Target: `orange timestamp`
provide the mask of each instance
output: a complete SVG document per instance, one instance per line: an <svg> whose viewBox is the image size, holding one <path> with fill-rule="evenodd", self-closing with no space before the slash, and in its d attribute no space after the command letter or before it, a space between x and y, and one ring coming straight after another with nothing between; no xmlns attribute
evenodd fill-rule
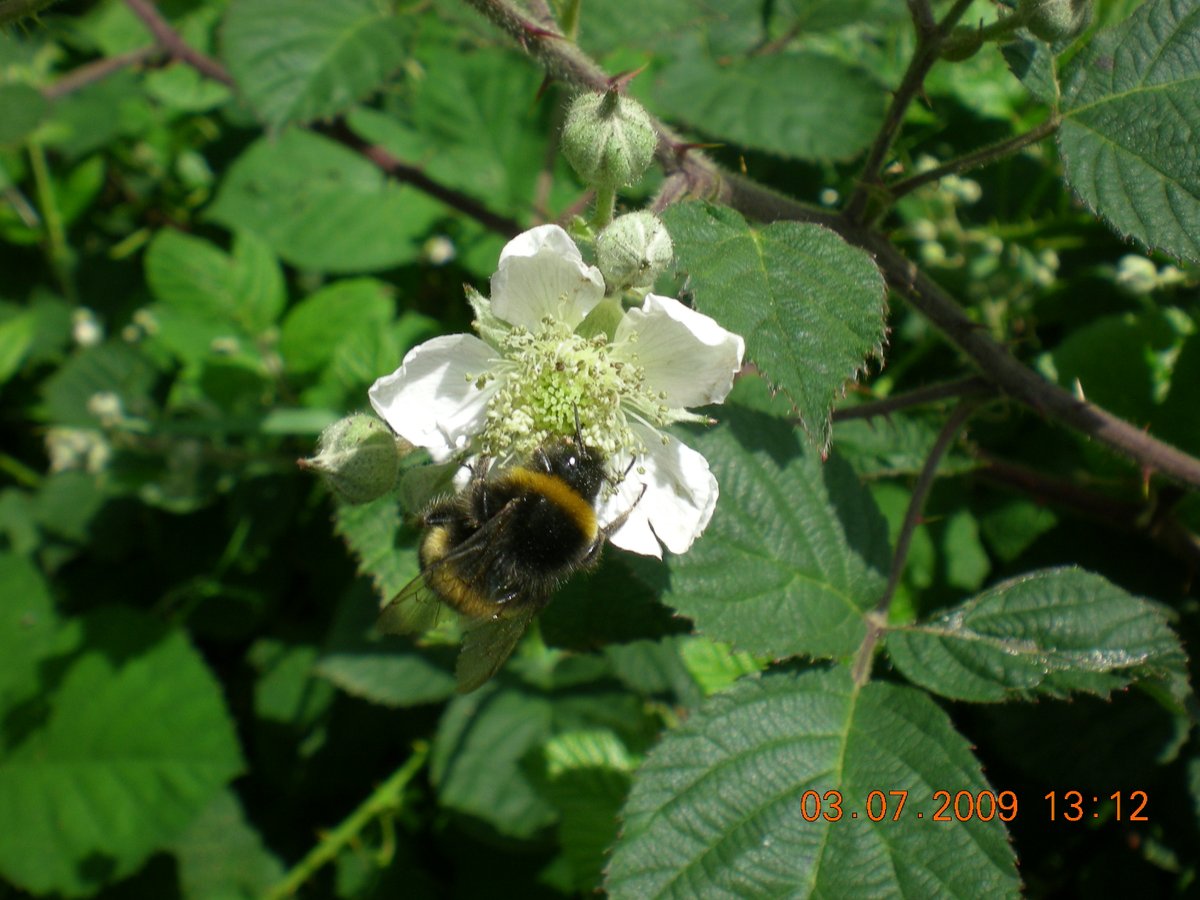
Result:
<svg viewBox="0 0 1200 900"><path fill-rule="evenodd" d="M805 821L814 822L820 820L835 822L845 819L865 819L872 822L899 821L903 816L942 822L993 821L1012 822L1018 814L1019 802L1016 792L1010 790L994 791L986 789L977 791L961 790L957 791L937 790L932 793L932 803L917 809L915 804L905 813L910 791L906 790L873 790L867 793L861 808L848 808L840 790L806 791L800 796L800 814ZM1110 818L1127 822L1149 822L1145 813L1148 797L1145 791L1116 792L1103 798L1073 790L1063 792L1050 791L1041 799L1049 801L1049 821L1077 822L1087 818ZM1097 806L1103 800L1116 805Z"/></svg>
<svg viewBox="0 0 1200 900"><path fill-rule="evenodd" d="M1042 797L1049 802L1049 817L1051 821L1078 822L1087 819L1112 819L1122 822L1149 822L1145 811L1149 801L1147 792L1141 790L1117 791L1105 797L1076 790L1069 790L1062 792L1051 791Z"/></svg>
<svg viewBox="0 0 1200 900"><path fill-rule="evenodd" d="M820 819L832 822L848 819L866 819L874 822L897 821L906 816L944 822L977 820L990 821L997 818L1005 822L1011 821L1017 816L1018 800L1016 793L1010 790L995 792L986 789L977 792L938 790L932 793L932 809L911 809L905 814L905 807L911 793L907 790L873 790L868 793L861 809L847 809L841 791L831 790L820 793L814 790L806 791L800 798L800 813L805 820L811 822Z"/></svg>

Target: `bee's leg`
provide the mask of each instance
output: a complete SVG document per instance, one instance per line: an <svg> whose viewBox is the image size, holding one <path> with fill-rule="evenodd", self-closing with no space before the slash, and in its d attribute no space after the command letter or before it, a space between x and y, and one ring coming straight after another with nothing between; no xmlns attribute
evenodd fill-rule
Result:
<svg viewBox="0 0 1200 900"><path fill-rule="evenodd" d="M620 515L601 530L598 539L601 542L621 527L632 513L634 509L641 501L646 491L648 486L643 484L637 499Z"/></svg>
<svg viewBox="0 0 1200 900"><path fill-rule="evenodd" d="M575 442L577 447L581 450L584 448L584 444L582 435L581 424L577 405L574 405Z"/></svg>
<svg viewBox="0 0 1200 900"><path fill-rule="evenodd" d="M637 460L637 456L631 456L629 463L619 477L615 477L611 475L606 471L604 477L609 484L616 486L622 483L632 470Z"/></svg>
<svg viewBox="0 0 1200 900"><path fill-rule="evenodd" d="M552 469L550 461L545 451L542 447L538 447L535 451L531 460L536 466L537 470L545 474L552 474Z"/></svg>

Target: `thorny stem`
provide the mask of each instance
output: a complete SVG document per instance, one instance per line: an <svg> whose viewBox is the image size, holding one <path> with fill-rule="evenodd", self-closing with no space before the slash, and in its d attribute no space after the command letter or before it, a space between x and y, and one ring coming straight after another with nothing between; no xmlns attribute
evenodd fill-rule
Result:
<svg viewBox="0 0 1200 900"><path fill-rule="evenodd" d="M948 59L961 61L977 53L986 43L1000 41L1013 33L1023 22L1023 17L1013 13L986 26L981 26L975 29L961 29L949 35L942 46L941 55Z"/></svg>
<svg viewBox="0 0 1200 900"><path fill-rule="evenodd" d="M379 147L368 144L352 131L342 118L323 128L327 134L364 156L389 175L409 183L475 219L488 228L504 234L516 234L520 229L519 224L510 218L493 213L473 198L439 184L428 177L419 168L401 162ZM143 22L153 35L158 45L172 57L194 67L201 73L223 84L235 86L233 79L220 63L189 47L182 38L161 15L151 0L126 0L126 4Z"/></svg>
<svg viewBox="0 0 1200 900"><path fill-rule="evenodd" d="M1200 460L1175 448L1105 410L1048 381L1016 359L979 324L971 320L952 297L876 230L846 221L843 216L808 206L736 174L722 172L717 197L746 216L764 221L792 220L816 223L835 231L850 243L871 252L891 289L906 297L914 308L944 333L997 388L1040 415L1063 426L1075 429L1136 462L1139 466L1191 486L1200 488ZM691 172L692 191L704 189L710 185L702 171ZM685 175L681 174L665 183L663 191L677 190Z"/></svg>
<svg viewBox="0 0 1200 900"><path fill-rule="evenodd" d="M919 33L928 33L936 26L931 5L929 0L906 0L915 27Z"/></svg>
<svg viewBox="0 0 1200 900"><path fill-rule="evenodd" d="M393 814L402 807L406 786L424 765L428 754L428 747L422 742L417 742L408 760L374 791L345 819L330 832L324 835L308 854L287 873L283 879L265 893L266 900L281 900L292 896L324 865L334 860L341 851L353 842L371 821Z"/></svg>
<svg viewBox="0 0 1200 900"><path fill-rule="evenodd" d="M1139 465L1195 487L1200 487L1200 461L1097 406L1050 382L1018 361L980 326L969 318L951 297L883 237L875 233L859 234L853 242L873 253L889 284L907 297L914 308L946 334L985 374L1001 390L1052 421L1078 430L1135 460Z"/></svg>
<svg viewBox="0 0 1200 900"><path fill-rule="evenodd" d="M994 387L978 376L969 376L964 378L923 387L878 400L865 402L849 407L833 410L832 421L836 422L885 416L904 409L948 399L994 396L996 392Z"/></svg>
<svg viewBox="0 0 1200 900"><path fill-rule="evenodd" d="M429 177L419 168L398 160L381 147L369 144L360 137L340 118L329 125L316 129L369 159L376 167L400 181L406 182L476 220L489 229L505 235L514 235L521 230L520 224L511 218L493 212L472 197L440 184Z"/></svg>
<svg viewBox="0 0 1200 900"><path fill-rule="evenodd" d="M537 21L510 0L462 0L512 37L518 45L540 62L550 76L575 87L604 93L612 87L612 81L608 74L574 43L565 37L544 34L544 23ZM716 176L717 167L695 150L682 155L678 150L686 144L679 135L652 117L658 138L655 156L667 175L685 171L685 160L702 167L712 176Z"/></svg>
<svg viewBox="0 0 1200 900"><path fill-rule="evenodd" d="M873 253L890 286L903 295L953 342L994 385L1032 410L1095 439L1147 469L1194 487L1200 487L1200 461L1051 383L1025 366L969 319L951 296L926 276L883 236L843 216L808 206L735 173L725 172L698 150L680 151L686 144L673 132L655 121L660 138L656 155L667 176L655 202L656 208L685 197L704 197L726 203L748 217L762 221L792 220L816 223L834 230L852 244ZM564 39L544 36L544 25L526 17L507 0L464 0L498 25L544 65L549 73L574 85L600 91L608 89L609 76L578 48ZM925 0L909 0L918 25L924 20ZM965 5L959 1L940 27L963 13ZM146 0L126 0L135 11L148 5ZM195 52L181 58L195 65ZM518 228L504 228L501 233L513 234Z"/></svg>
<svg viewBox="0 0 1200 900"><path fill-rule="evenodd" d="M917 44L913 56L888 109L883 123L869 152L856 188L845 208L845 217L851 222L862 223L870 197L880 184L882 169L911 103L920 92L928 72L939 59L943 41L973 0L957 0L944 19L931 30L921 27L925 18L917 18Z"/></svg>
<svg viewBox="0 0 1200 900"><path fill-rule="evenodd" d="M1152 494L1148 501L1132 501L1097 491L1063 478L1057 477L976 451L974 455L983 465L973 473L976 479L1000 488L1019 491L1043 506L1052 506L1088 520L1152 542L1186 565L1188 582L1200 572L1200 538L1186 527L1174 513L1173 506L1183 492L1169 486Z"/></svg>
<svg viewBox="0 0 1200 900"><path fill-rule="evenodd" d="M1056 132L1061 124L1061 118L1055 115L1029 131L949 161L935 168L892 184L886 189L893 202L926 184L937 181L944 177L973 169L1014 154L1028 146L1038 143Z"/></svg>
<svg viewBox="0 0 1200 900"><path fill-rule="evenodd" d="M160 13L151 0L125 0L126 6L139 18L152 34L156 42L174 58L188 64L207 77L230 87L235 87L234 79L220 63L189 46Z"/></svg>
<svg viewBox="0 0 1200 900"><path fill-rule="evenodd" d="M887 627L888 612L905 565L913 536L919 523L925 501L934 482L939 463L960 429L977 405L972 399L965 399L956 406L941 429L918 477L897 539L887 584L876 606L867 616L867 633L856 655L853 667L853 682L861 687L869 678L874 649Z"/></svg>

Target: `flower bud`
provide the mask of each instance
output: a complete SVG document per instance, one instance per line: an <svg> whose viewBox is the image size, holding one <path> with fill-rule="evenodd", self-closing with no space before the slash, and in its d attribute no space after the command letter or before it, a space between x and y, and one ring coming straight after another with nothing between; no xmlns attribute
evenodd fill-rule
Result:
<svg viewBox="0 0 1200 900"><path fill-rule="evenodd" d="M1020 0L1017 13L1022 16L1025 26L1038 38L1048 43L1071 40L1079 34L1090 24L1093 11L1092 0Z"/></svg>
<svg viewBox="0 0 1200 900"><path fill-rule="evenodd" d="M657 136L647 112L635 101L611 90L601 94L582 94L575 99L568 111L562 133L562 145L564 154L579 176L588 184L615 188L632 184L640 178L650 163L657 144Z"/></svg>
<svg viewBox="0 0 1200 900"><path fill-rule="evenodd" d="M350 504L362 504L378 498L390 491L396 485L400 458L408 451L402 449L403 440L396 437L382 421L370 415L357 413L332 423L319 436L316 456L298 461L301 468L316 470L339 499Z"/></svg>
<svg viewBox="0 0 1200 900"><path fill-rule="evenodd" d="M619 216L601 232L597 240L597 265L603 275L610 294L629 288L649 288L671 262L673 257L673 244L665 226L656 216L646 210Z"/></svg>

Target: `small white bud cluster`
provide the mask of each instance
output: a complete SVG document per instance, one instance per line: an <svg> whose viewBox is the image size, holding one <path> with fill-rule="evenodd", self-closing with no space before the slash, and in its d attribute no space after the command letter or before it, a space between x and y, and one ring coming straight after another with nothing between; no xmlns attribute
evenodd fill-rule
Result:
<svg viewBox="0 0 1200 900"><path fill-rule="evenodd" d="M1135 295L1146 295L1163 288L1185 284L1188 279L1178 268L1172 265L1167 265L1160 268L1151 260L1139 255L1130 254L1123 257L1118 264L1115 280L1118 285Z"/></svg>

